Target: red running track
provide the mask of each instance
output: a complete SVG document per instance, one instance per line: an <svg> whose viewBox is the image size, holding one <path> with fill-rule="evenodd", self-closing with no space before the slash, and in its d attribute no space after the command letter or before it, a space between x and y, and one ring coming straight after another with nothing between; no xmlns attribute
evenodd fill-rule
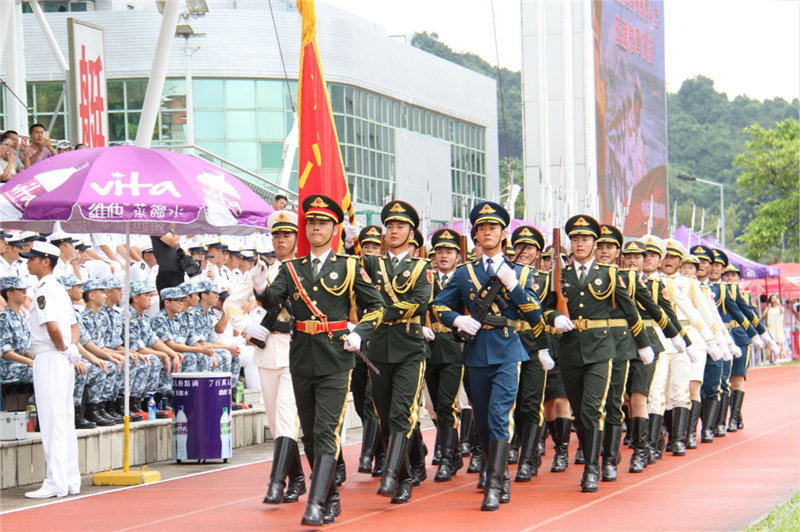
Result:
<svg viewBox="0 0 800 532"><path fill-rule="evenodd" d="M359 445L344 447L349 477L341 491L343 514L324 529L397 531L422 530L582 530L646 531L655 530L736 530L754 521L797 490L800 477L800 391L798 384L799 366L787 366L750 371L743 411L746 428L678 457L667 456L641 474L626 473L631 451L624 449L618 482L602 483L597 494L582 494L579 487L581 466L570 465L566 473L555 474L548 472L553 450L549 447L539 477L526 484L512 483L512 502L496 512L480 512L481 493L474 489L478 475L461 472L449 483L432 483L433 467L428 468L429 479L415 489L410 504L394 505L375 494L379 480L356 473ZM0 529L5 530L232 530L304 530L299 524L305 503L268 506L261 504L270 463L262 463L96 495L0 515ZM425 431L429 449L436 434ZM574 438L569 452L575 450Z"/></svg>

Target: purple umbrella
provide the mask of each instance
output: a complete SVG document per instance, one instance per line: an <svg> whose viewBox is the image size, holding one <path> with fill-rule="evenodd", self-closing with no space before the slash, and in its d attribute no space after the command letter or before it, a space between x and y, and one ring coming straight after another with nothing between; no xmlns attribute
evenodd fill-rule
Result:
<svg viewBox="0 0 800 532"><path fill-rule="evenodd" d="M200 158L175 152L127 146L75 150L49 158L25 170L0 187L0 222L6 228L48 231L57 220L65 231L74 233L105 232L152 234L164 234L172 228L178 233L248 234L267 226L267 217L273 210L264 200L230 173Z"/></svg>

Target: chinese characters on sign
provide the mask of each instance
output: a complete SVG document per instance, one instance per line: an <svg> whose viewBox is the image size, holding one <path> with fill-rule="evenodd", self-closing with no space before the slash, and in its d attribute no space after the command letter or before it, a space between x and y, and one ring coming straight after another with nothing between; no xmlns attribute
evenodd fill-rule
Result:
<svg viewBox="0 0 800 532"><path fill-rule="evenodd" d="M103 28L68 17L67 24L69 47L69 61L70 75L69 88L71 95L69 101L69 139L73 144L84 143L90 148L106 146L108 137L107 95L104 53L104 33Z"/></svg>
<svg viewBox="0 0 800 532"><path fill-rule="evenodd" d="M104 82L102 58L98 55L94 60L86 58L86 45L81 45L80 72L80 93L79 114L81 125L81 140L90 147L97 147L104 146L106 141L103 128L103 114L105 110L105 102L101 88L101 82Z"/></svg>

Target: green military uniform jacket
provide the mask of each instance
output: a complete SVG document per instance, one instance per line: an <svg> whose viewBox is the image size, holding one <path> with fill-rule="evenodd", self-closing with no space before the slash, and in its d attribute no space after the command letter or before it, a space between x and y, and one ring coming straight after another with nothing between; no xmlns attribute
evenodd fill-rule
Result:
<svg viewBox="0 0 800 532"><path fill-rule="evenodd" d="M432 364L444 364L463 363L464 359L462 344L455 335L453 330L445 326L436 316L431 310L431 326L436 336L432 342L429 342L430 356L429 362ZM439 279L439 274L434 272L435 279L433 289L433 298L441 292L443 288ZM453 310L461 314L465 313L463 302L459 301ZM453 271L450 275L454 275Z"/></svg>
<svg viewBox="0 0 800 532"><path fill-rule="evenodd" d="M576 269L572 263L562 271L562 291L567 301L569 315L578 328L562 335L560 354L560 362L566 365L579 366L606 361L615 357L615 340L610 327L602 326L579 330L583 320L605 320L614 319L614 309L619 308L622 312L639 350L650 345L647 336L644 332L641 319L633 301L628 292L627 283L620 277L616 265L600 265L595 261L587 273L583 282L579 281Z"/></svg>
<svg viewBox="0 0 800 532"><path fill-rule="evenodd" d="M547 331L547 325L544 313L539 322L533 326L529 326L525 320L520 320L517 327L522 343L532 360L536 358L536 353L542 349L550 349L550 336ZM538 297L543 310L549 302L548 298L555 300L555 295L550 290L550 275L546 272L540 272L534 267L528 266L524 266L520 276L520 284L524 285L529 277L532 281L532 286ZM551 304L555 307L555 301Z"/></svg>
<svg viewBox="0 0 800 532"><path fill-rule="evenodd" d="M310 334L305 332L295 331L290 348L290 370L293 375L311 377L322 376L350 370L354 367L354 354L344 350L343 343L349 331L346 324L349 318L351 305L357 304L364 313L354 331L366 342L380 321L383 313L381 296L372 284L369 276L362 268L357 257L335 254L331 251L321 266L319 275L314 279L311 260L307 257L293 259L281 265L280 271L272 283L257 299L266 307L277 305L290 297L292 313L297 321L308 321L321 322L304 301L298 288L289 271L290 265L294 268L301 285L313 303L329 322L346 322L342 328L326 333Z"/></svg>
<svg viewBox="0 0 800 532"><path fill-rule="evenodd" d="M424 360L426 355L426 342L422 329L428 307L432 300L434 271L430 267L430 260L406 256L393 268L388 257L366 256L361 260L381 298L382 312L382 321L370 339L369 351L371 360L383 363L400 363L406 361Z"/></svg>

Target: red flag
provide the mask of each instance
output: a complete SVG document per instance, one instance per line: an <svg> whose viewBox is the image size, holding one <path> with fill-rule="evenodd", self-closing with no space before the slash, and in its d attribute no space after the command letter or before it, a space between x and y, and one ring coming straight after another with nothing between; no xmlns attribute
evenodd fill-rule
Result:
<svg viewBox="0 0 800 532"><path fill-rule="evenodd" d="M355 219L333 117L330 101L318 51L316 37L316 21L313 0L298 0L297 5L302 18L302 44L300 60L299 91L299 171L298 183L300 215L298 221L298 232L297 253L299 257L309 254L309 245L305 232L305 217L302 211L302 203L305 198L314 194L323 194L338 202L347 214L351 224L355 224ZM337 230L332 242L334 251L340 250L340 235Z"/></svg>

